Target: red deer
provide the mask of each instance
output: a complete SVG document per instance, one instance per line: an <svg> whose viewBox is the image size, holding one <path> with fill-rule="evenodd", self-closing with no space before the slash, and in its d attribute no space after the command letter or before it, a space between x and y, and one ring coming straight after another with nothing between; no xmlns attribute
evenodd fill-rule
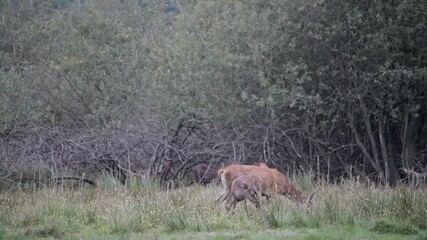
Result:
<svg viewBox="0 0 427 240"><path fill-rule="evenodd" d="M213 182L217 182L219 181L219 177L217 174L218 169L222 168L222 163L214 163L213 162L206 164L207 163L202 163L198 164L192 168L194 170L196 182L203 185Z"/></svg>
<svg viewBox="0 0 427 240"><path fill-rule="evenodd" d="M272 195L281 194L286 196L295 202L301 204L308 207L311 203L314 193L307 197L300 191L281 173L275 169L262 167L258 166L248 165L230 165L225 168L218 170L218 173L221 177L222 183L224 187L224 192L218 199L222 199L224 201L230 197L231 191L231 186L234 180L243 175L253 175L259 178L265 183L266 189L262 193L262 195L267 197L268 200Z"/></svg>
<svg viewBox="0 0 427 240"><path fill-rule="evenodd" d="M269 168L266 164L261 162L256 162L258 163L254 163L251 165L255 166L267 168Z"/></svg>
<svg viewBox="0 0 427 240"><path fill-rule="evenodd" d="M231 193L227 199L224 200L228 202L227 208L227 212L230 208L235 209L236 203L248 199L255 204L256 208L260 208L260 201L261 193L266 190L266 187L261 179L253 175L243 175L233 180L231 187ZM245 207L246 209L246 204Z"/></svg>

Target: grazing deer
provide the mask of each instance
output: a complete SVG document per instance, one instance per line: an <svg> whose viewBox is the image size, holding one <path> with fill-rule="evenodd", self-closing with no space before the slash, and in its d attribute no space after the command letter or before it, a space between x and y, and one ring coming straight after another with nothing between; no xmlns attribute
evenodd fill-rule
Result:
<svg viewBox="0 0 427 240"><path fill-rule="evenodd" d="M275 169L262 167L258 166L248 165L238 165L234 164L218 170L218 175L220 175L224 188L224 192L217 200L222 199L220 200L224 201L230 197L231 191L231 186L234 180L243 175L253 175L261 179L264 183L266 189L261 194L269 199L273 195L279 194L286 196L295 202L307 208L311 204L314 194L314 193L309 196L306 196L300 191L281 173Z"/></svg>
<svg viewBox="0 0 427 240"><path fill-rule="evenodd" d="M205 185L212 182L217 182L219 181L219 177L217 174L218 169L220 169L223 165L219 163L210 162L209 164L205 163L202 163L198 164L192 168L194 172L196 182L200 184Z"/></svg>
<svg viewBox="0 0 427 240"><path fill-rule="evenodd" d="M253 175L242 175L233 181L230 189L231 193L225 201L227 202L226 209L228 211L235 208L236 203L248 199L255 204L256 208L260 208L260 201L261 193L266 190L266 187L261 179ZM246 203L245 208L246 210Z"/></svg>

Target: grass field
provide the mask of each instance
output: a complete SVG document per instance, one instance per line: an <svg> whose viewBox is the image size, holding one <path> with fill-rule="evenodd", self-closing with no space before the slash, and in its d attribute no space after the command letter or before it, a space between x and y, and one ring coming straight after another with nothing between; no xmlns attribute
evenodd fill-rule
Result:
<svg viewBox="0 0 427 240"><path fill-rule="evenodd" d="M170 190L162 190L156 184L146 185L134 183L129 186L121 186L113 184L102 184L97 188L84 188L75 190L53 189L42 189L31 191L0 192L0 239L190 239L427 239L427 188L412 189L404 186L393 188L370 185L354 180L338 184L315 184L307 177L301 177L293 180L305 193L315 192L315 202L310 210L304 210L283 196L279 196L268 202L263 201L261 209L256 209L248 202L248 212L245 211L244 203L239 203L234 213L226 213L223 205L215 203L215 199L221 194L222 187L213 185L207 187L197 186L186 187Z"/></svg>

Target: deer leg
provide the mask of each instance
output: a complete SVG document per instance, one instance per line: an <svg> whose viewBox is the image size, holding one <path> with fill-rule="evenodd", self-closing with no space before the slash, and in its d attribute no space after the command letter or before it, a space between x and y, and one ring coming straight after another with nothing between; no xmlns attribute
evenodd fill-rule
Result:
<svg viewBox="0 0 427 240"><path fill-rule="evenodd" d="M222 194L216 201L218 202L220 199L222 202L226 200L231 194L231 188L226 182L224 178L223 180L223 175L221 175L221 180L224 188L222 189L224 189Z"/></svg>
<svg viewBox="0 0 427 240"><path fill-rule="evenodd" d="M219 200L223 198L225 193L224 193L218 197L215 201L216 202L221 201Z"/></svg>
<svg viewBox="0 0 427 240"><path fill-rule="evenodd" d="M230 190L228 190L224 192L223 193L220 197L215 200L216 202L220 201L223 202L231 196L231 194Z"/></svg>
<svg viewBox="0 0 427 240"><path fill-rule="evenodd" d="M230 196L227 200L225 204L226 211L229 212L231 211L229 210L234 210L236 206L237 201L236 200L233 196Z"/></svg>
<svg viewBox="0 0 427 240"><path fill-rule="evenodd" d="M257 200L255 205L256 205L257 208L260 208L261 194L262 196L261 191L257 191L256 194L256 200Z"/></svg>
<svg viewBox="0 0 427 240"><path fill-rule="evenodd" d="M249 217L249 212L248 212L246 199L245 198L244 203L245 211L247 215L248 219Z"/></svg>
<svg viewBox="0 0 427 240"><path fill-rule="evenodd" d="M259 200L260 198L259 199L260 195L259 192L252 189L248 194L249 194L249 200L254 204L256 208L259 208L260 206Z"/></svg>

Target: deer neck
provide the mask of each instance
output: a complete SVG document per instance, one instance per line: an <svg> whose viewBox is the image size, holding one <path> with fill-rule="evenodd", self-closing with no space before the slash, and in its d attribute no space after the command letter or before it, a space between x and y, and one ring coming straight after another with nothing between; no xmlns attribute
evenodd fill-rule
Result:
<svg viewBox="0 0 427 240"><path fill-rule="evenodd" d="M285 183L281 192L282 194L287 196L293 201L299 203L305 203L307 199L307 197L299 190L293 185L291 183L287 182L288 183Z"/></svg>

